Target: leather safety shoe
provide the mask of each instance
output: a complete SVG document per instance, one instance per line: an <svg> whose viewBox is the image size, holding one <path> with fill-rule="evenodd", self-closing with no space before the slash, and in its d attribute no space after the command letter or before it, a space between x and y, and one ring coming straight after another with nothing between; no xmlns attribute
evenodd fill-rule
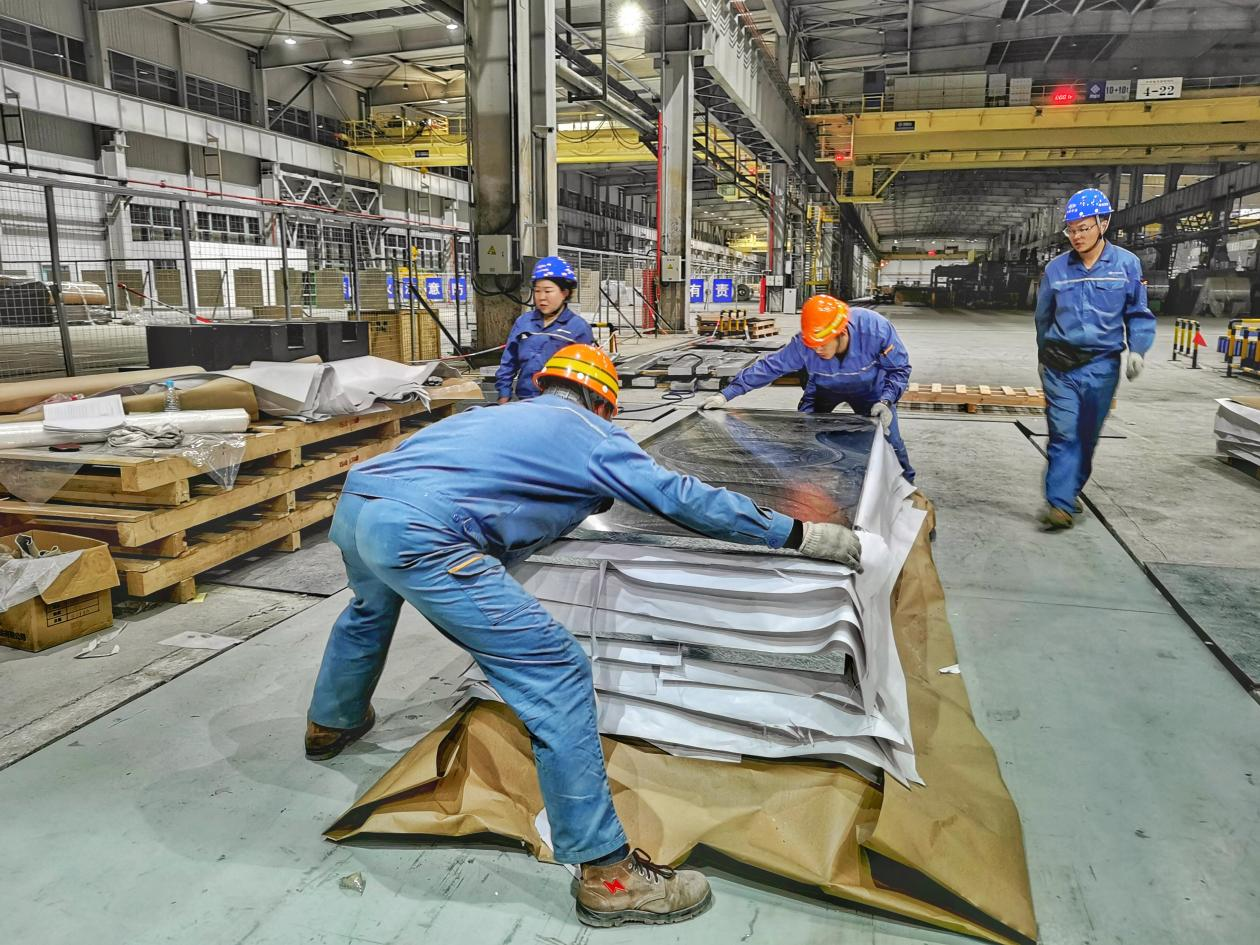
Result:
<svg viewBox="0 0 1260 945"><path fill-rule="evenodd" d="M1070 529L1074 526L1073 518L1071 514L1055 506L1047 505L1040 515L1039 521L1050 530Z"/></svg>
<svg viewBox="0 0 1260 945"><path fill-rule="evenodd" d="M305 752L308 759L318 761L331 759L369 731L374 725L376 718L373 707L369 706L367 717L360 725L350 729L340 729L323 726L308 720L305 738Z"/></svg>
<svg viewBox="0 0 1260 945"><path fill-rule="evenodd" d="M577 889L577 916L583 924L598 927L613 927L628 923L661 925L681 922L702 914L713 903L709 882L701 872L693 870L675 870L653 863L643 851L635 848L626 859L608 866L583 866Z"/></svg>

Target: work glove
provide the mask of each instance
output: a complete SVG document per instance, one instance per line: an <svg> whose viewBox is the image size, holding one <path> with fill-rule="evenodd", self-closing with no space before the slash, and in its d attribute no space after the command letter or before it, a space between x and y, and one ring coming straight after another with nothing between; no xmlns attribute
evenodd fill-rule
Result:
<svg viewBox="0 0 1260 945"><path fill-rule="evenodd" d="M799 550L804 555L815 558L833 561L847 566L857 572L861 572L861 543L856 533L849 528L836 524L812 522L803 522L803 535Z"/></svg>
<svg viewBox="0 0 1260 945"><path fill-rule="evenodd" d="M1144 367L1144 359L1142 355L1132 351L1129 351L1126 370L1126 376L1129 381L1135 381L1141 373Z"/></svg>
<svg viewBox="0 0 1260 945"><path fill-rule="evenodd" d="M728 401L721 393L717 393L703 401L700 405L700 410L712 410L724 408Z"/></svg>
<svg viewBox="0 0 1260 945"><path fill-rule="evenodd" d="M886 402L881 401L872 407L869 414L870 418L878 422L883 432L887 433L891 425L893 417L893 413L890 405Z"/></svg>

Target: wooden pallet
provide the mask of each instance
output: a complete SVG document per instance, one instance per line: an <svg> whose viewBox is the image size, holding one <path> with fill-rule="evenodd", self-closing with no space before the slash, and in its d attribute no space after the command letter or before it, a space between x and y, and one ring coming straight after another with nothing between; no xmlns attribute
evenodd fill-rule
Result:
<svg viewBox="0 0 1260 945"><path fill-rule="evenodd" d="M277 542L281 550L298 550L301 530L333 514L341 476L357 463L393 449L418 429L450 413L455 402L434 400L429 411L419 404L390 405L387 411L353 417L339 417L313 424L263 422L250 426L245 458L232 489L221 488L180 456L138 461L159 468L147 469L132 457L91 457L94 467L76 476L48 502L32 503L0 497L0 523L12 527L39 527L97 538L109 542L127 593L144 597L172 587L175 600L187 600L195 593L194 577L249 551ZM31 449L4 453L38 454L33 461L65 461L65 456ZM127 491L128 483L151 486L136 492ZM172 482L164 481L181 471L193 473Z"/></svg>
<svg viewBox="0 0 1260 945"><path fill-rule="evenodd" d="M777 335L778 331L775 321L771 319L753 317L713 316L700 315L697 321L698 334L717 335L736 335L753 339L758 339Z"/></svg>
<svg viewBox="0 0 1260 945"><path fill-rule="evenodd" d="M910 383L900 401L899 405L932 404L954 405L973 413L983 406L1023 407L1045 409L1044 391L1035 387L1015 387L1003 385L984 385L974 386L962 385Z"/></svg>

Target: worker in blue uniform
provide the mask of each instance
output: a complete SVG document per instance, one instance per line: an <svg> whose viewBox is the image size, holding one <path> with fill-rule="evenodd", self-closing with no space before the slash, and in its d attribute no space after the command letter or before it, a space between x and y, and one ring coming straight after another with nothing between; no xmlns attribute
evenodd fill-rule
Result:
<svg viewBox="0 0 1260 945"><path fill-rule="evenodd" d="M565 260L557 256L549 256L539 260L532 273L534 309L518 317L510 330L495 379L499 404L505 404L514 398L522 400L538 396L540 392L533 379L552 355L561 348L574 343L594 344L594 339L590 325L567 306L577 286L577 274Z"/></svg>
<svg viewBox="0 0 1260 945"><path fill-rule="evenodd" d="M810 413L829 413L845 402L858 414L878 421L897 456L907 481L913 483L915 476L898 425L896 405L908 385L911 369L908 353L891 322L873 310L850 306L832 297L821 295L809 298L802 307L801 330L784 348L760 359L737 374L730 384L701 404L701 409L720 409L733 398L768 385L780 377L806 372L807 378L798 411Z"/></svg>
<svg viewBox="0 0 1260 945"><path fill-rule="evenodd" d="M712 899L701 872L663 868L629 845L611 799L598 731L590 661L574 638L508 572L506 568L573 529L588 516L620 500L713 538L745 544L797 548L802 554L860 568L861 543L854 531L837 524L797 521L738 494L662 468L622 429L613 424L620 384L609 356L591 345L572 345L554 354L535 378L542 396L494 409L472 409L425 428L394 451L358 465L348 474L330 535L341 550L354 596L331 630L309 710L306 743L308 758L331 758L370 729L375 719L371 703L403 603L410 603L443 634L469 651L491 684L529 732L557 861L583 864L577 892L579 919L592 926L676 922L700 914Z"/></svg>
<svg viewBox="0 0 1260 945"><path fill-rule="evenodd" d="M1079 496L1091 474L1093 455L1119 381L1122 360L1127 345L1126 376L1133 382L1144 368L1144 356L1154 343L1156 323L1148 304L1139 260L1134 254L1105 240L1112 208L1103 192L1090 188L1075 193L1065 207L1063 232L1073 248L1049 262L1039 287L1035 316L1039 366L1045 395L1049 437L1044 506L1039 519L1049 529L1070 528L1082 508Z"/></svg>

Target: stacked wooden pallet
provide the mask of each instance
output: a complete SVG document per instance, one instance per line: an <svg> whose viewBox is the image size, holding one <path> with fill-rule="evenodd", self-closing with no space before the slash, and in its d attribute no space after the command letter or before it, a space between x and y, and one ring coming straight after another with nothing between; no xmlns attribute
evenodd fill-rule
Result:
<svg viewBox="0 0 1260 945"><path fill-rule="evenodd" d="M0 498L0 524L8 528L38 527L103 539L110 544L126 593L142 597L166 591L177 602L193 599L197 576L239 556L268 545L290 552L299 549L301 531L332 516L339 493L341 478L354 464L392 449L418 429L452 412L456 401L435 399L428 409L419 403L392 405L379 412L310 423L263 421L250 426L238 475L230 490L213 483L198 466L180 456L149 458L91 454L90 461L46 503L30 503L11 497ZM43 464L65 464L67 455L40 450L8 450L4 459Z"/></svg>
<svg viewBox="0 0 1260 945"><path fill-rule="evenodd" d="M697 318L697 333L722 336L737 335L753 339L757 339L774 336L778 333L774 319L748 315L744 310L724 310L716 313L708 312L699 314Z"/></svg>
<svg viewBox="0 0 1260 945"><path fill-rule="evenodd" d="M931 404L954 405L974 414L981 407L996 406L1045 409L1044 393L1040 388L997 385L925 384L911 382L900 400L900 405L924 405Z"/></svg>

